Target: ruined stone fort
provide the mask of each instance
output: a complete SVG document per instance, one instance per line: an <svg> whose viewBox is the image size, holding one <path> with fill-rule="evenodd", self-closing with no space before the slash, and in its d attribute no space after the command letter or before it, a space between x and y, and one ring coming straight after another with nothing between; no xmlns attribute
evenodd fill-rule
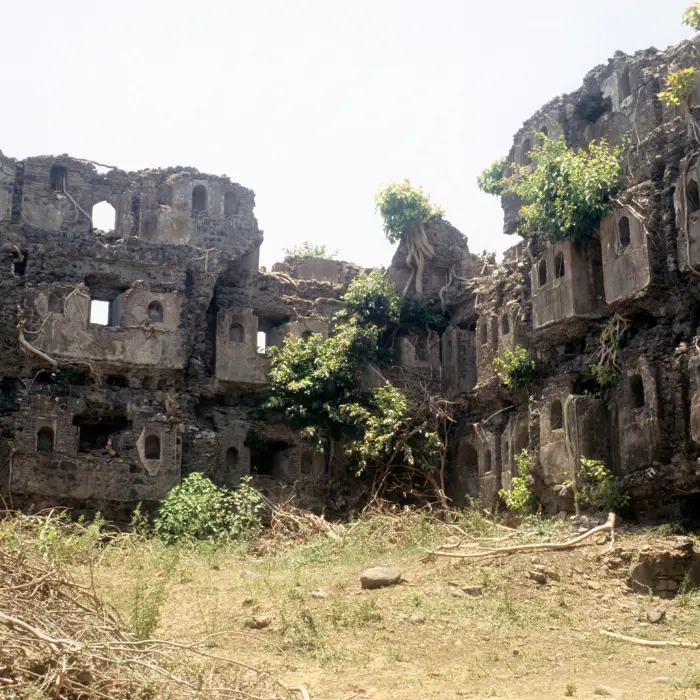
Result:
<svg viewBox="0 0 700 700"><path fill-rule="evenodd" d="M327 457L319 455L284 423L250 418L266 387L267 359L261 347L281 344L286 335L327 334L329 322L358 266L316 258L288 258L268 272L258 266L263 237L254 214L254 192L231 180L184 167L127 172L65 155L16 159L0 155L0 494L15 507L63 506L120 518L138 503L155 504L189 472L204 471L218 484L232 486L248 474L271 499L292 486L303 507L323 503L327 495ZM629 140L624 159L626 190L618 195L612 211L586 240L550 244L530 235L505 253L503 261L469 252L466 238L443 218L428 223L427 236L437 252L424 271L425 296L443 306L450 324L442 334L422 328L401 328L393 345L398 366L425 373L461 408L447 457L449 495L460 504L468 494L494 506L500 489L509 490L521 449L534 453L541 500L548 512L571 508L571 494L565 483L580 456L605 461L629 491L633 505L642 510L689 498L700 488L700 170L696 149L682 115L657 99L668 71L699 65L700 39L662 51L648 49L631 56L620 53L588 74L579 90L551 101L528 119L515 137L507 160L527 166L528 152L544 134L578 148L603 137L614 145ZM617 358L621 375L612 400L604 401L591 389L589 366L600 347L602 329L613 320L626 330ZM517 344L530 349L540 361L538 378L524 390L507 390L492 361ZM95 229L92 208L105 201L116 210L113 231ZM410 276L401 245L387 273L402 287ZM520 202L503 197L505 233L516 232ZM700 104L700 83L692 103Z"/></svg>

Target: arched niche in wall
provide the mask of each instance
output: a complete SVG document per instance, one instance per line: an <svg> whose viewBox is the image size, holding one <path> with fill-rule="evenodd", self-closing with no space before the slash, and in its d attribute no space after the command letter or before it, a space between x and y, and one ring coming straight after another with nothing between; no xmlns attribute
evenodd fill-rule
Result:
<svg viewBox="0 0 700 700"><path fill-rule="evenodd" d="M194 187L192 191L192 212L205 212L207 209L208 196L206 186L199 184Z"/></svg>

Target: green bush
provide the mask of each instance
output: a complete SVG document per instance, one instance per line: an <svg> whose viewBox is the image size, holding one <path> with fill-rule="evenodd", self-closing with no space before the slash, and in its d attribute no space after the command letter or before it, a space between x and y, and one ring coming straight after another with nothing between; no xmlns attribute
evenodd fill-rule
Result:
<svg viewBox="0 0 700 700"><path fill-rule="evenodd" d="M330 252L325 244L315 244L309 241L303 241L302 243L291 248L285 248L283 251L287 257L307 258L312 257L321 258L331 260L335 259L338 254L338 250Z"/></svg>
<svg viewBox="0 0 700 700"><path fill-rule="evenodd" d="M375 204L376 210L383 218L385 235L391 243L396 243L411 225L418 226L435 217L441 216L444 210L438 205L430 201L430 197L422 188L411 185L410 180L407 178L400 181L394 181L380 188L375 195Z"/></svg>
<svg viewBox="0 0 700 700"><path fill-rule="evenodd" d="M354 315L361 321L365 323L372 323L381 328L399 322L399 294L392 282L385 278L381 270L374 270L368 273L361 273L350 284L347 291L341 299L346 307L335 318L344 319Z"/></svg>
<svg viewBox="0 0 700 700"><path fill-rule="evenodd" d="M501 376L505 385L511 390L516 390L527 386L535 377L537 370L537 365L536 361L529 351L519 345L512 351L507 349L503 354L503 359L496 357L493 361L494 366Z"/></svg>
<svg viewBox="0 0 700 700"><path fill-rule="evenodd" d="M532 459L526 448L515 456L516 471L517 475L512 477L510 491L500 490L499 495L506 505L507 509L524 515L529 515L536 512L539 502L537 496L532 489L533 477L533 466Z"/></svg>
<svg viewBox="0 0 700 700"><path fill-rule="evenodd" d="M691 67L670 73L666 77L666 89L658 94L659 99L668 107L673 106L688 106L695 88L695 82L696 68Z"/></svg>
<svg viewBox="0 0 700 700"><path fill-rule="evenodd" d="M486 193L499 196L503 193L505 185L504 176L507 165L507 160L505 157L496 161L482 171L477 180L477 184L480 190Z"/></svg>
<svg viewBox="0 0 700 700"><path fill-rule="evenodd" d="M598 144L592 142L587 149L573 150L567 146L565 139L556 140L546 139L530 151L531 167L516 166L515 175L508 180L503 189L516 193L527 203L519 210L522 221L520 233L540 232L552 242L573 239L590 238L598 227L603 216L608 213L612 198L619 188L621 172L621 147L610 148L604 139Z"/></svg>
<svg viewBox="0 0 700 700"><path fill-rule="evenodd" d="M629 498L620 488L611 470L601 461L582 458L579 467L576 486L579 504L595 509L614 512L628 503Z"/></svg>
<svg viewBox="0 0 700 700"><path fill-rule="evenodd" d="M260 528L263 505L263 496L251 486L251 477L244 477L239 488L233 491L218 487L201 473L195 472L184 479L182 483L171 490L162 503L155 524L156 535L166 544L172 544L183 541L207 540L214 541L243 538L252 535Z"/></svg>

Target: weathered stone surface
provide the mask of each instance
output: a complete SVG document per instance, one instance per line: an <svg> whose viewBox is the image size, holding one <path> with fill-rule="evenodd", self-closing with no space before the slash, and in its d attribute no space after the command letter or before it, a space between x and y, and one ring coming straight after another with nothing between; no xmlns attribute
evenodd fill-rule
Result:
<svg viewBox="0 0 700 700"><path fill-rule="evenodd" d="M401 579L401 572L395 569L388 567L374 567L364 571L360 577L361 587L364 589L374 589L391 586L397 584Z"/></svg>
<svg viewBox="0 0 700 700"><path fill-rule="evenodd" d="M620 690L610 686L604 685L597 685L594 690L594 695L603 697L622 698L624 697L624 692Z"/></svg>

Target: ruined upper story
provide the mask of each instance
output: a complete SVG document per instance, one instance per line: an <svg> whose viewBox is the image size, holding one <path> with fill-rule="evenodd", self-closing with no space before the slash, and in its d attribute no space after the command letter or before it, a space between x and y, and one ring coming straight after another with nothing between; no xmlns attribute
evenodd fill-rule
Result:
<svg viewBox="0 0 700 700"><path fill-rule="evenodd" d="M93 210L96 205L106 203L114 209L114 230L106 232L113 239L139 238L144 241L168 244L185 244L201 248L214 248L241 255L260 245L262 238L254 214L254 193L226 177L204 174L193 168L150 169L128 172L65 155L31 157L19 161L0 153L0 225L18 230L79 235L93 231Z"/></svg>

